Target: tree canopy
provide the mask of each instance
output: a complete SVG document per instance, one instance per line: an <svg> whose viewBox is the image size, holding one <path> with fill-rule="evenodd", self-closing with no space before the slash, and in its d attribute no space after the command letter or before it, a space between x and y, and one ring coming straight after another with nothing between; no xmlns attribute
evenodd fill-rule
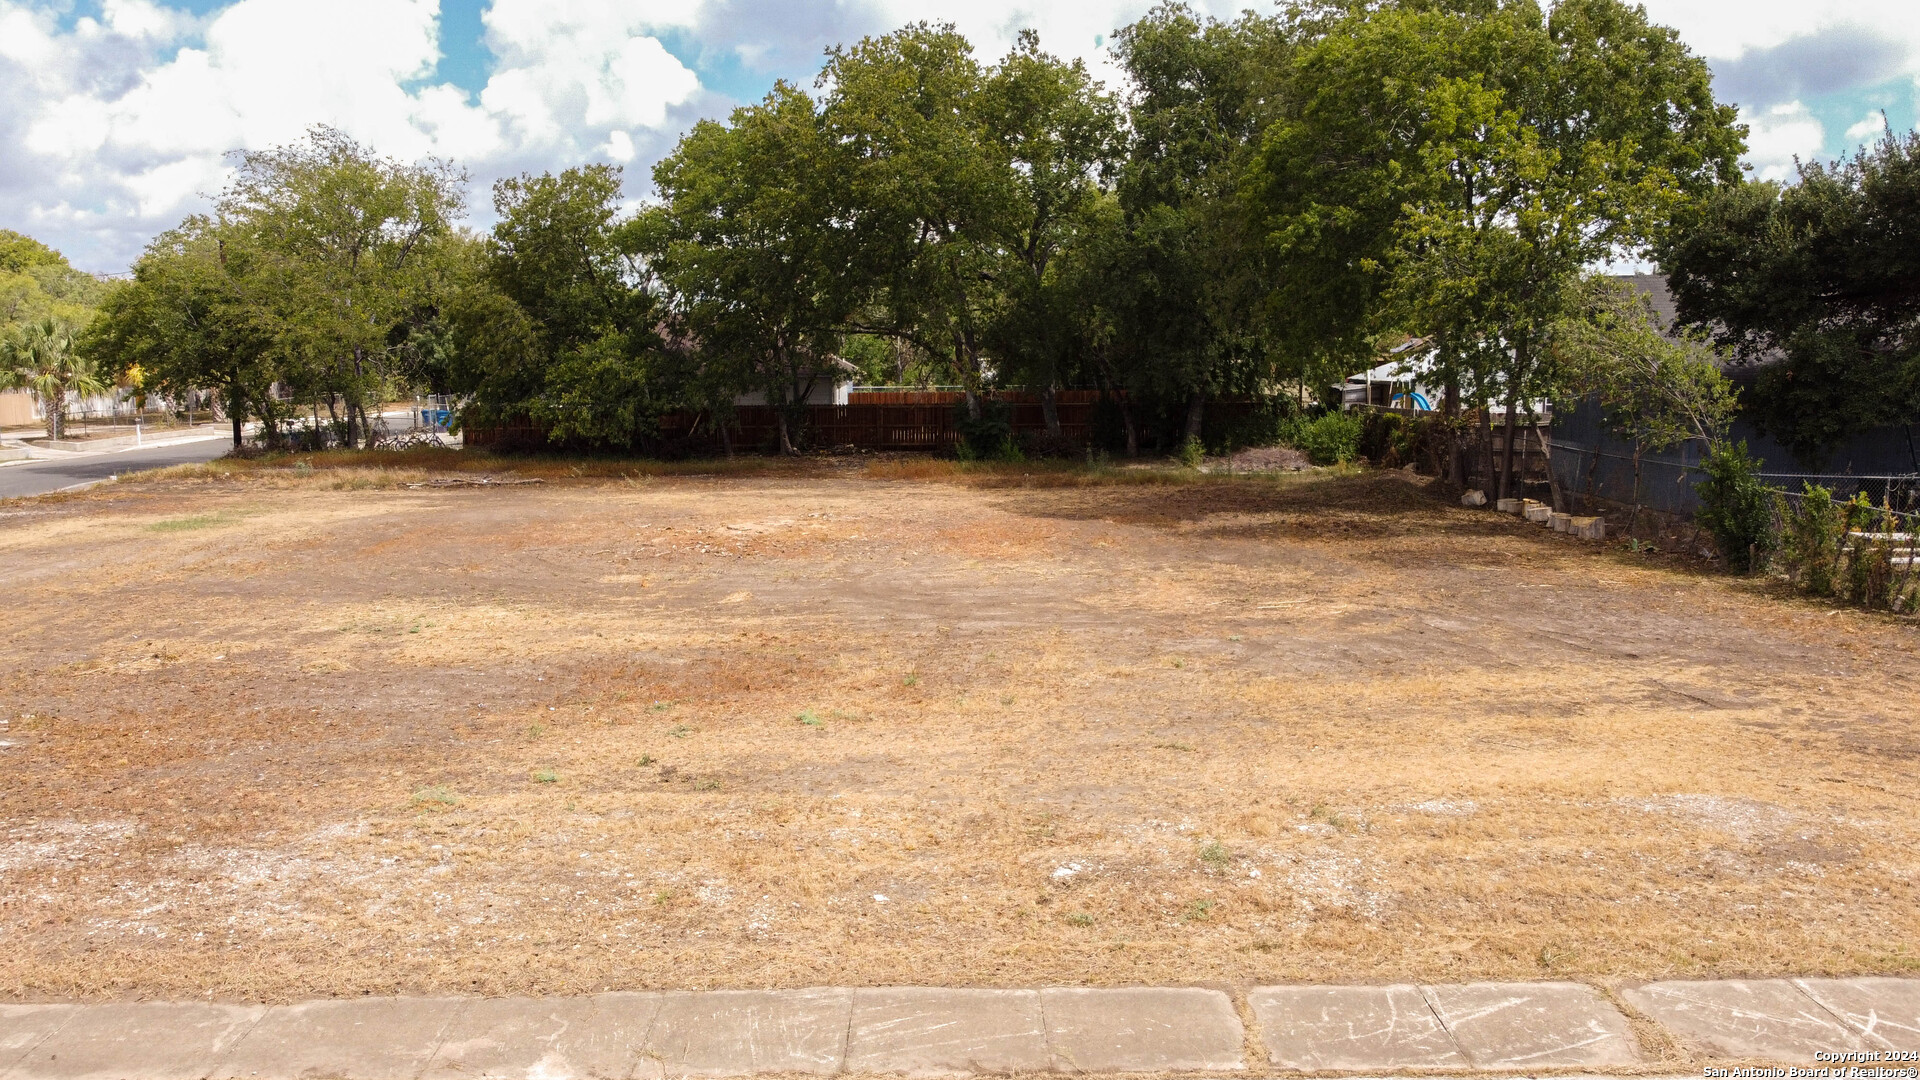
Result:
<svg viewBox="0 0 1920 1080"><path fill-rule="evenodd" d="M1271 14L1208 19L1182 3L1163 3L1114 35L1119 84L1110 88L1024 31L1004 57L981 57L952 25L922 22L830 49L811 88L778 82L761 100L695 125L652 171L653 198L632 202L621 170L597 163L499 181L487 236L459 229L465 175L445 161L394 162L325 127L290 146L247 154L213 210L158 238L81 342L112 374L141 369L169 390L217 389L236 411L277 422L296 407L327 416L348 444L368 438L367 405L404 386L453 393L470 424L529 423L559 441L634 448L657 438L660 416L682 409L724 436L736 401L763 400L778 413L781 449L804 445L805 403L821 383L853 374L958 386L971 424L993 426L988 392L1017 385L1040 394L1051 425L1057 389L1101 387L1131 447L1204 435L1206 401L1228 395L1292 408L1389 347L1424 341L1450 419L1469 406L1503 406L1508 419L1591 378L1573 359L1644 329L1611 302L1596 304L1588 275L1606 261L1657 254L1671 273L1683 315L1746 358L1785 357L1750 397L1762 419L1805 447L1915 410L1912 266L1916 138L1894 139L1842 166L1807 166L1792 188L1740 180L1744 130L1713 94L1710 71L1673 33L1624 0L1299 0ZM37 313L84 286L39 244L0 234L0 300Z"/></svg>
<svg viewBox="0 0 1920 1080"><path fill-rule="evenodd" d="M51 317L76 325L84 325L109 288L106 282L73 268L63 255L29 236L0 228L0 338L32 322Z"/></svg>
<svg viewBox="0 0 1920 1080"><path fill-rule="evenodd" d="M132 282L112 294L86 337L86 350L119 376L137 368L166 394L215 389L226 400L237 444L248 415L272 422L303 404L318 412L322 400L348 446L369 439L366 405L378 402L395 383L430 376L410 362L421 354L408 340L434 318L447 264L461 240L451 224L461 211L464 175L443 161L407 165L383 157L324 126L293 145L243 154L236 176L208 215L196 215L154 241L136 264Z"/></svg>
<svg viewBox="0 0 1920 1080"><path fill-rule="evenodd" d="M1725 186L1688 209L1659 252L1681 320L1708 330L1742 360L1764 364L1749 397L1753 418L1805 460L1816 460L1850 435L1887 423L1911 423L1920 413L1920 134L1888 135L1840 164L1801 164L1797 184L1753 183Z"/></svg>

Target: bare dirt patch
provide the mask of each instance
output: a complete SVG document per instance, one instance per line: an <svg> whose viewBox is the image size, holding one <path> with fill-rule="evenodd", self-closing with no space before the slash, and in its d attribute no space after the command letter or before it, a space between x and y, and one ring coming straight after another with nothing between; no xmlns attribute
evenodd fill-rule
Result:
<svg viewBox="0 0 1920 1080"><path fill-rule="evenodd" d="M599 988L871 984L1023 985L1914 972L1920 823L1911 799L1917 668L1912 625L1770 599L1745 584L1667 569L1443 502L1399 474L1110 479L883 464L756 475L591 477L550 470L541 486L416 488L426 470L206 471L5 508L0 533L10 606L0 664L0 994L16 1000L188 995L262 999L389 992L576 992Z"/></svg>

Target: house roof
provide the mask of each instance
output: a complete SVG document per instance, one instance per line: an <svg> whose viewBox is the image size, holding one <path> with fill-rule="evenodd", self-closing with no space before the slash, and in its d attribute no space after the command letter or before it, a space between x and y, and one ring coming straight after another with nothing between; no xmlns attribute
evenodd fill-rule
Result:
<svg viewBox="0 0 1920 1080"><path fill-rule="evenodd" d="M1616 280L1623 281L1649 297L1664 326L1671 327L1677 318L1677 310L1665 277L1659 274L1626 274L1616 276Z"/></svg>

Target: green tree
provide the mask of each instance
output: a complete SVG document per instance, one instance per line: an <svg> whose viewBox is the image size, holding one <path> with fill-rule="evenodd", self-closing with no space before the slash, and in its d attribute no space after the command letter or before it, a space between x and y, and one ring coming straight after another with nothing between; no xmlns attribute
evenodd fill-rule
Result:
<svg viewBox="0 0 1920 1080"><path fill-rule="evenodd" d="M248 250L244 295L271 334L279 376L310 394L338 395L345 401L347 444L373 439L365 408L393 385L395 329L431 300L424 293L432 245L448 236L462 206L465 175L449 163L431 159L412 165L384 158L332 128L315 127L302 142L243 155L235 178L216 204L223 226Z"/></svg>
<svg viewBox="0 0 1920 1080"><path fill-rule="evenodd" d="M1041 50L1037 33L1023 30L1014 49L986 78L979 93L983 127L1012 171L1013 196L1006 216L997 222L1001 247L1012 254L996 282L1004 298L986 334L990 349L1010 377L1041 390L1043 416L1051 437L1061 435L1055 393L1083 358L1085 342L1073 317L1073 277L1059 265L1064 252L1089 240L1091 231L1099 228L1098 208L1103 197L1103 182L1117 167L1123 146L1119 106L1077 61L1067 63Z"/></svg>
<svg viewBox="0 0 1920 1080"><path fill-rule="evenodd" d="M1116 261L1105 274L1115 329L1117 382L1138 395L1182 399L1186 407L1182 440L1200 436L1206 396L1226 390L1261 391L1274 382L1273 355L1261 317L1267 290L1239 194L1250 150L1266 119L1272 73L1287 67L1295 42L1287 25L1250 14L1233 23L1203 22L1185 4L1163 4L1119 33L1114 50L1131 83L1127 112L1132 139L1116 185L1125 239L1106 248Z"/></svg>
<svg viewBox="0 0 1920 1080"><path fill-rule="evenodd" d="M68 267L68 262L60 253L33 238L11 230L0 229L0 272L19 273L35 267Z"/></svg>
<svg viewBox="0 0 1920 1080"><path fill-rule="evenodd" d="M205 390L215 393L223 400L236 449L242 445L246 421L256 415L271 429L279 414L270 389L278 376L275 320L268 316L251 289L253 255L245 237L205 216L195 216L151 242L135 266L133 280L112 291L81 341L82 350L117 379L139 370L145 388L184 401Z"/></svg>
<svg viewBox="0 0 1920 1080"><path fill-rule="evenodd" d="M1645 251L1658 240L1674 206L1735 178L1742 134L1732 109L1713 100L1708 69L1669 29L1648 23L1643 9L1615 0L1567 0L1546 13L1532 0L1402 0L1349 9L1303 50L1263 152L1262 185L1252 200L1272 239L1271 272L1305 297L1306 327L1339 327L1332 340L1359 341L1358 328L1430 337L1451 408L1463 382L1474 399L1507 405L1508 456L1499 474L1506 490L1519 409L1556 386L1544 335L1578 299L1580 269L1607 258ZM1368 300L1365 320L1348 324L1338 308L1341 298ZM1340 98L1347 97L1359 119L1339 113Z"/></svg>
<svg viewBox="0 0 1920 1080"><path fill-rule="evenodd" d="M1745 362L1762 365L1750 397L1750 411L1761 427L1810 465L1852 434L1890 423L1908 423L1920 410L1920 259L1920 132L1887 136L1843 163L1801 165L1797 184L1752 183L1729 187L1687 209L1659 252L1682 321L1703 327Z"/></svg>
<svg viewBox="0 0 1920 1080"><path fill-rule="evenodd" d="M91 318L93 310L111 286L97 277L74 269L63 255L32 238L16 232L0 229L0 332L50 316L83 328Z"/></svg>
<svg viewBox="0 0 1920 1080"><path fill-rule="evenodd" d="M462 415L468 423L530 418L544 426L551 438L630 447L652 430L655 416L674 401L672 387L663 383L656 300L648 288L637 235L620 211L621 173L612 166L592 165L551 174L504 179L495 185L493 199L499 217L488 243L484 273L447 301L451 386L471 398Z"/></svg>
<svg viewBox="0 0 1920 1080"><path fill-rule="evenodd" d="M1553 326L1548 347L1573 394L1595 393L1615 431L1647 449L1666 450L1690 440L1714 447L1722 441L1738 410L1738 393L1722 371L1724 359L1702 332L1673 331L1663 325L1647 294L1600 274L1585 279L1583 309Z"/></svg>
<svg viewBox="0 0 1920 1080"><path fill-rule="evenodd" d="M1701 465L1707 477L1695 488L1701 503L1697 518L1714 538L1717 547L1732 572L1747 574L1763 569L1778 545L1779 536L1775 523L1776 494L1761 483L1758 473L1763 463L1751 457L1745 442L1721 443L1708 454Z"/></svg>
<svg viewBox="0 0 1920 1080"><path fill-rule="evenodd" d="M93 359L75 350L74 331L68 323L49 316L30 322L0 338L0 389L24 388L40 400L50 440L63 438L69 396L104 393L109 385L98 377Z"/></svg>
<svg viewBox="0 0 1920 1080"><path fill-rule="evenodd" d="M1583 284L1580 308L1552 326L1545 338L1550 367L1560 375L1559 387L1567 398L1594 397L1609 428L1634 446L1634 527L1638 522L1642 454L1697 441L1711 454L1719 449L1738 409L1738 393L1723 372L1724 357L1701 332L1674 332L1663 325L1646 294L1605 276L1590 275ZM1556 484L1556 504L1562 500Z"/></svg>
<svg viewBox="0 0 1920 1080"><path fill-rule="evenodd" d="M733 398L742 392L761 391L775 411L780 451L795 453L800 412L817 380L840 374L835 349L865 283L848 277L856 257L835 207L842 160L825 137L819 112L808 95L781 81L758 105L735 109L729 125L701 122L654 171L663 202L642 215L631 228L666 290L673 313L697 347L698 361L689 371L691 395L712 412L724 437Z"/></svg>
<svg viewBox="0 0 1920 1080"><path fill-rule="evenodd" d="M823 108L825 135L841 156L836 171L857 280L866 284L868 313L850 328L898 338L948 362L964 391L970 418L980 417L980 395L994 373L987 354L987 333L1005 301L1001 282L1013 256L1003 243L1007 223L1016 217L1019 193L1007 155L986 124L981 91L986 76L965 39L950 26L920 23L831 52L820 82L828 88Z"/></svg>

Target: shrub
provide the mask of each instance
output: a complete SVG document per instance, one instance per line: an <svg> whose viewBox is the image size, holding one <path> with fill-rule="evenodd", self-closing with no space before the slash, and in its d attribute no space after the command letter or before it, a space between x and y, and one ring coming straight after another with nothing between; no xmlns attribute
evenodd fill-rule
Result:
<svg viewBox="0 0 1920 1080"><path fill-rule="evenodd" d="M1730 571L1746 574L1765 566L1778 543L1771 492L1759 481L1758 472L1762 463L1749 455L1745 442L1734 444L1723 443L1711 449L1701 465L1708 477L1696 486L1701 505L1699 520L1713 538Z"/></svg>
<svg viewBox="0 0 1920 1080"><path fill-rule="evenodd" d="M1846 530L1848 599L1866 608L1877 609L1893 606L1896 571L1893 563L1894 547L1887 539L1869 539L1864 533L1890 534L1898 531L1892 515L1878 510L1862 492L1845 505L1844 526Z"/></svg>
<svg viewBox="0 0 1920 1080"><path fill-rule="evenodd" d="M964 402L956 405L955 429L960 437L955 452L962 461L1018 461L1025 460L1013 437L1010 410L1003 402L981 401L981 416L977 419L967 415Z"/></svg>
<svg viewBox="0 0 1920 1080"><path fill-rule="evenodd" d="M1189 468L1198 468L1203 462L1205 455L1205 448L1201 440L1196 436L1188 436L1181 445L1177 455L1182 464Z"/></svg>
<svg viewBox="0 0 1920 1080"><path fill-rule="evenodd" d="M1786 526L1782 547L1782 560L1791 579L1812 595L1829 596L1834 594L1836 570L1840 558L1845 527L1841 511L1834 505L1830 490L1820 485L1806 484L1798 506L1782 516Z"/></svg>
<svg viewBox="0 0 1920 1080"><path fill-rule="evenodd" d="M1363 429L1362 421L1354 414L1341 411L1332 411L1313 419L1299 422L1293 425L1289 441L1316 465L1330 465L1352 460L1357 457Z"/></svg>
<svg viewBox="0 0 1920 1080"><path fill-rule="evenodd" d="M1380 468L1398 468L1417 463L1422 454L1424 444L1436 441L1436 418L1395 412L1361 412L1362 433L1358 446L1358 453ZM1428 446L1427 457L1438 457L1438 451Z"/></svg>
<svg viewBox="0 0 1920 1080"><path fill-rule="evenodd" d="M1262 447L1285 441L1291 425L1297 420L1300 410L1298 402L1287 396L1263 398L1245 412L1210 409L1203 440L1213 452L1228 455L1248 447Z"/></svg>

